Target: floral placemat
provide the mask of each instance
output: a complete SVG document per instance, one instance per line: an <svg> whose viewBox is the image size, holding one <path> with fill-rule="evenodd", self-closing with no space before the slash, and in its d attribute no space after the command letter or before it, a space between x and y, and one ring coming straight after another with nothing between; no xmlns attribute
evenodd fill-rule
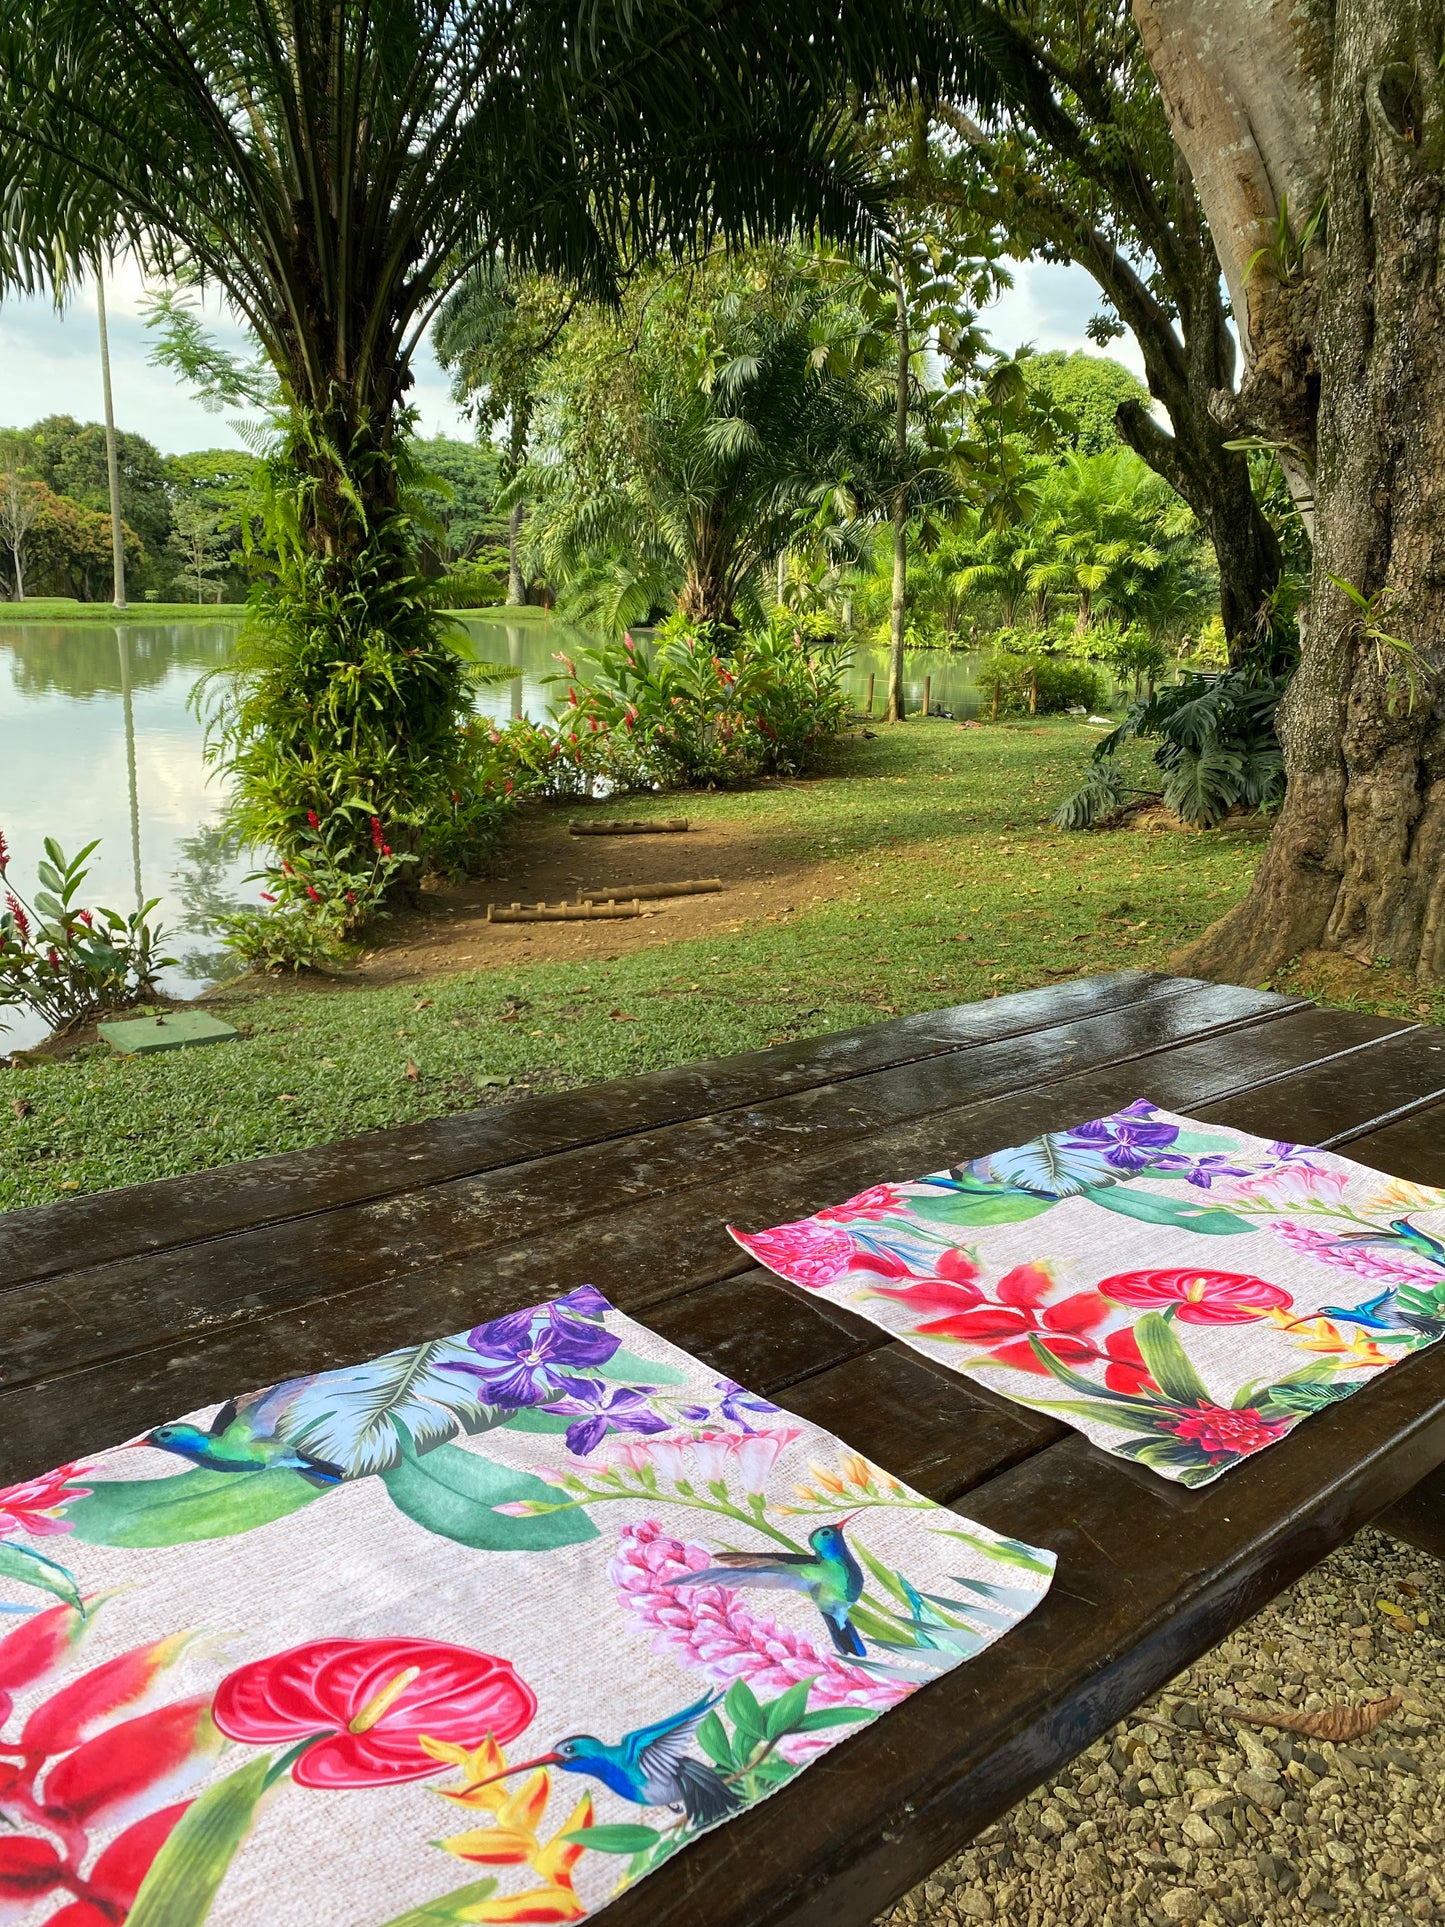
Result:
<svg viewBox="0 0 1445 1927"><path fill-rule="evenodd" d="M0 1493L0 1917L71 1927L435 1927L444 1922L570 1922L585 1918L704 1832L765 1798L854 1731L1000 1637L1045 1596L1055 1558L937 1507L826 1433L713 1373L583 1288L452 1336L247 1394Z"/></svg>
<svg viewBox="0 0 1445 1927"><path fill-rule="evenodd" d="M1445 1332L1445 1191L1392 1178L1329 1152L1206 1125L1139 1100L1121 1111L905 1184L880 1184L811 1217L733 1238L774 1273L861 1313L913 1347L1021 1403L1066 1419L1101 1447L1191 1486L1207 1483Z"/></svg>

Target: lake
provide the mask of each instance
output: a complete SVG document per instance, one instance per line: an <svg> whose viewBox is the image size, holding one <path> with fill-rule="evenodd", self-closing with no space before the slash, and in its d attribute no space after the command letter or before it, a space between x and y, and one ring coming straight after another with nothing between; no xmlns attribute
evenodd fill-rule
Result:
<svg viewBox="0 0 1445 1927"><path fill-rule="evenodd" d="M219 907L257 902L258 884L246 880L251 864L225 848L216 828L223 792L202 758L202 726L191 699L200 677L226 661L236 632L231 622L0 624L0 826L11 849L11 876L31 898L44 838L53 836L68 856L98 837L85 898L127 913L140 901L155 897L177 965L164 974L166 989L190 995L230 970L211 922ZM545 716L555 693L546 679L558 672L554 653L588 646L589 637L559 622L517 624L482 616L466 622L476 656L514 669L513 679L478 690L477 708L496 719ZM921 706L924 676L932 676L932 701L961 716L977 711L975 657L921 651L908 657L907 700L911 711ZM885 703L886 655L882 649L859 648L853 657L849 687L861 708L870 672L876 676L875 714ZM8 1010L9 1031L0 1031L0 1051L38 1042L44 1027Z"/></svg>

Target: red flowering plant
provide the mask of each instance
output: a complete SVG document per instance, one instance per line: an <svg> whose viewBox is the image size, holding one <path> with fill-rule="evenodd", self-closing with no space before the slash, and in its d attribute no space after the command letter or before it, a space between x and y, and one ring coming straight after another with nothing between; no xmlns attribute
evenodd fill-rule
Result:
<svg viewBox="0 0 1445 1927"><path fill-rule="evenodd" d="M0 1822L0 1918L28 1902L64 1901L47 1919L57 1927L111 1927L124 1920L156 1856L188 1808L192 1790L212 1769L223 1742L211 1719L207 1695L154 1705L170 1668L189 1644L189 1635L177 1635L141 1645L59 1683L16 1724L16 1700L50 1684L72 1667L104 1601L92 1598L79 1605L60 1604L29 1619L0 1642ZM97 1853L93 1837L103 1831L114 1835Z"/></svg>
<svg viewBox="0 0 1445 1927"><path fill-rule="evenodd" d="M856 1255L851 1268L898 1279L898 1284L872 1287L872 1295L889 1297L915 1311L930 1314L909 1328L910 1336L973 1346L981 1353L967 1364L994 1364L1029 1373L1046 1375L1045 1355L1075 1365L1103 1365L1106 1385L1121 1391L1133 1390L1144 1370L1130 1327L1100 1335L1100 1329L1115 1313L1098 1291L1088 1290L1057 1296L1057 1282L1047 1264L1032 1261L1005 1272L989 1296L978 1284L981 1268L968 1250L954 1246L933 1258L930 1276L913 1273L896 1255L878 1249Z"/></svg>
<svg viewBox="0 0 1445 1927"><path fill-rule="evenodd" d="M373 918L386 914L384 906L400 874L418 863L417 855L393 850L387 827L362 799L357 798L331 807L324 816L311 808L287 836L287 856L247 879L267 886L260 893L266 910L239 910L217 921L224 942L248 963L266 969L308 967L336 958L352 935Z"/></svg>
<svg viewBox="0 0 1445 1927"><path fill-rule="evenodd" d="M129 1007L152 994L161 970L176 960L158 953L163 930L149 921L159 899L151 900L127 916L103 907L85 908L78 900L89 872L85 865L98 846L97 839L69 859L53 839L46 838L33 903L23 897L9 875L9 850L0 834L0 1010L13 1005L36 1013L55 1030L73 1027L107 1011Z"/></svg>
<svg viewBox="0 0 1445 1927"><path fill-rule="evenodd" d="M1043 1409L1093 1421L1132 1435L1114 1450L1188 1486L1202 1484L1285 1435L1302 1418L1350 1394L1356 1386L1336 1381L1333 1363L1315 1363L1265 1387L1256 1381L1241 1387L1227 1407L1214 1400L1180 1344L1169 1314L1148 1310L1131 1329L1140 1364L1132 1387L1099 1385L1062 1360L1051 1346L1035 1337L1030 1340L1041 1368L1076 1395L1070 1399L1030 1401Z"/></svg>

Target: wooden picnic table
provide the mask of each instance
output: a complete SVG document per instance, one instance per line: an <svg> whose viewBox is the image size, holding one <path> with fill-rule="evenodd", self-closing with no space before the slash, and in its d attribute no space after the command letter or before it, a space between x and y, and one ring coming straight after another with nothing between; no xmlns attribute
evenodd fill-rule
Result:
<svg viewBox="0 0 1445 1927"><path fill-rule="evenodd" d="M1094 1448L1078 1434L947 1372L863 1322L754 1269L722 1229L727 1218L752 1228L821 1208L877 1180L907 1178L1146 1098L1225 1125L1334 1148L1412 1180L1445 1183L1445 1031L1262 992L1126 971L357 1138L353 1141L0 1217L0 1485L32 1475L196 1407L280 1378L358 1360L426 1333L447 1333L590 1280L623 1309L727 1374L825 1427L937 1500L1060 1555L1048 1600L996 1646L890 1712L762 1806L690 1847L607 1912L610 1927L861 1927L993 1819L1322 1557L1445 1463L1445 1344L1420 1354L1207 1489L1192 1492ZM1431 1501L1415 1498L1416 1525L1429 1537Z"/></svg>

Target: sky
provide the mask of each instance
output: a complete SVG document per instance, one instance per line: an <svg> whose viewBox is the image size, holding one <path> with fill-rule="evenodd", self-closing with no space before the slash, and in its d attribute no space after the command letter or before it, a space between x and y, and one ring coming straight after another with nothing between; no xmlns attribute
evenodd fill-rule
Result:
<svg viewBox="0 0 1445 1927"><path fill-rule="evenodd" d="M61 316L45 298L8 297L0 302L0 427L24 427L49 414L68 413L81 420L100 420L102 407L94 289L89 286ZM123 262L106 286L115 411L118 427L144 435L164 453L240 445L241 437L227 415L208 413L168 371L149 365L150 339L141 310L145 290L135 270ZM997 346L1008 351L1027 341L1040 351L1055 349L1097 351L1084 335L1085 324L1102 304L1095 284L1081 267L1032 262L1010 266L1016 284L983 314L982 321ZM420 412L422 434L470 439L471 431L452 401L448 382L427 343L417 358L412 399ZM207 319L221 343L245 353L242 332L214 301L207 306ZM1142 359L1131 335L1112 343L1111 354L1142 378Z"/></svg>

